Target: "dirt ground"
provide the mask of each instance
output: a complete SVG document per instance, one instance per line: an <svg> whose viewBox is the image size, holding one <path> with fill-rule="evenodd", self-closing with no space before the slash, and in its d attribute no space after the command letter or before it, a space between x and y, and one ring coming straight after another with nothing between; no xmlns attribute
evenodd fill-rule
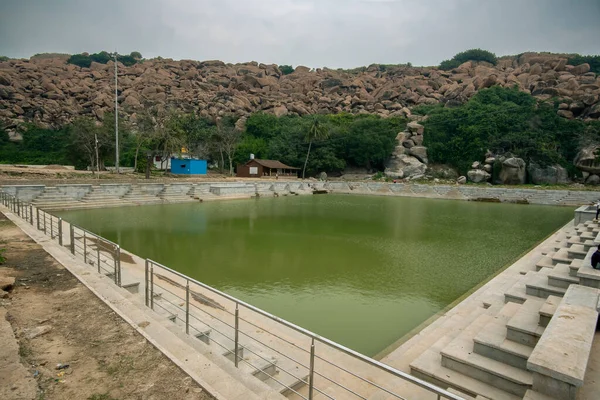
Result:
<svg viewBox="0 0 600 400"><path fill-rule="evenodd" d="M126 399L213 399L189 377L101 301L39 246L0 213L0 249L4 248L5 263L0 266L0 280L11 276L16 278L11 291L0 300L0 316L5 315L6 321L0 321L6 329L0 329L1 349L6 353L14 342L14 365L5 366L9 356L0 357L0 387L0 397L5 400L46 399L74 399L103 400ZM19 380L9 376L21 370ZM57 364L69 364L65 369L57 369ZM14 337L10 332L6 320L10 323ZM45 329L50 331L32 338Z"/></svg>

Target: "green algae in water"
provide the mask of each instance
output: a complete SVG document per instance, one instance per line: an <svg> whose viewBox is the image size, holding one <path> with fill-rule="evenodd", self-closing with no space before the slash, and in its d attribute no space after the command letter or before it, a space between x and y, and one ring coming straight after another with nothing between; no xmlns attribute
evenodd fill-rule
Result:
<svg viewBox="0 0 600 400"><path fill-rule="evenodd" d="M62 217L120 244L122 248L144 257L148 257L270 312L367 355L373 356L506 265L573 218L573 208L394 197L328 195L133 207L61 212Z"/></svg>

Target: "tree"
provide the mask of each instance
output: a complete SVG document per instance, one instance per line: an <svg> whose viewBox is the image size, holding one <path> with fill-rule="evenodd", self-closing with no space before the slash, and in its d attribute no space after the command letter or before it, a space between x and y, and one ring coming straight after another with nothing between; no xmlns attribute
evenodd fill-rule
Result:
<svg viewBox="0 0 600 400"><path fill-rule="evenodd" d="M136 60L141 60L143 58L141 53L137 51L134 51L130 53L130 57L131 57Z"/></svg>
<svg viewBox="0 0 600 400"><path fill-rule="evenodd" d="M70 127L71 137L71 154L77 166L84 166L88 163L82 160L87 159L90 167L94 170L103 170L105 160L114 149L114 142L109 130L98 127L92 118L82 117L75 120Z"/></svg>
<svg viewBox="0 0 600 400"><path fill-rule="evenodd" d="M290 65L280 65L279 68L281 72L285 75L286 75L290 74L294 72L294 68Z"/></svg>
<svg viewBox="0 0 600 400"><path fill-rule="evenodd" d="M307 154L304 165L302 174L302 178L305 179L305 173L313 141L316 141L326 139L329 135L327 128L321 124L318 118L314 118L307 133L305 137L305 141L309 143Z"/></svg>
<svg viewBox="0 0 600 400"><path fill-rule="evenodd" d="M242 132L229 124L222 122L217 125L217 129L214 136L214 141L221 154L221 158L223 158L223 153L227 155L229 163L229 172L230 176L233 176L233 161L239 144L242 137Z"/></svg>

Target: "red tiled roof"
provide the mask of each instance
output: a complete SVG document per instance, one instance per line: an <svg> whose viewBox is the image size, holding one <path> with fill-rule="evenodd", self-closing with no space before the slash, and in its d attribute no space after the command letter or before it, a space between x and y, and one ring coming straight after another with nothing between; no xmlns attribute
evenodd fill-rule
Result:
<svg viewBox="0 0 600 400"><path fill-rule="evenodd" d="M275 160L267 160L256 159L252 160L249 160L247 164L253 161L254 161L263 166L264 167L272 169L284 169L299 170L299 168L292 167L284 164L279 161Z"/></svg>

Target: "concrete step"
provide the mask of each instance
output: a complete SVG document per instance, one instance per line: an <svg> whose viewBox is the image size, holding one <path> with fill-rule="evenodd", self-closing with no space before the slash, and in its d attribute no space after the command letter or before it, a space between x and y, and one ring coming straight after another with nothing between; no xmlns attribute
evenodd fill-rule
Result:
<svg viewBox="0 0 600 400"><path fill-rule="evenodd" d="M558 263L555 267L548 275L548 285L556 287L566 289L572 284L579 284L579 278L570 275L570 265Z"/></svg>
<svg viewBox="0 0 600 400"><path fill-rule="evenodd" d="M539 325L539 311L545 302L541 300L530 299L521 305L521 307L507 323L506 325L507 331L506 338L512 341L526 345L531 347L535 347L545 329L544 327Z"/></svg>
<svg viewBox="0 0 600 400"><path fill-rule="evenodd" d="M546 301L540 309L539 312L539 325L545 327L547 326L554 314L561 300L561 297L553 296L549 296Z"/></svg>
<svg viewBox="0 0 600 400"><path fill-rule="evenodd" d="M587 252L582 244L574 244L570 246L572 247L567 248L567 253L569 258L576 259L584 259L587 253Z"/></svg>
<svg viewBox="0 0 600 400"><path fill-rule="evenodd" d="M437 385L443 388L447 388L452 387L473 397L479 395L496 400L520 400L522 396L517 396L475 379L461 373L445 367L441 365L441 354L432 350L426 350L424 353L410 364L411 372L412 375Z"/></svg>
<svg viewBox="0 0 600 400"><path fill-rule="evenodd" d="M526 282L535 272L531 271L528 272L522 277L509 289L504 293L505 302L513 302L521 304L530 299L535 299L536 297L526 293Z"/></svg>
<svg viewBox="0 0 600 400"><path fill-rule="evenodd" d="M528 390L523 398L523 400L558 400L557 398L551 397L541 393L537 392L532 389Z"/></svg>
<svg viewBox="0 0 600 400"><path fill-rule="evenodd" d="M578 259L574 259L569 265L569 275L573 277L577 277L577 273L579 269L583 263L583 260Z"/></svg>
<svg viewBox="0 0 600 400"><path fill-rule="evenodd" d="M497 316L480 331L474 338L474 351L478 354L504 363L521 369L526 370L527 360L533 349L525 345L506 339L507 330L506 325L508 322L521 307L519 304L510 302L506 304Z"/></svg>
<svg viewBox="0 0 600 400"><path fill-rule="evenodd" d="M442 361L442 366L446 367L496 387L500 389L519 396L523 396L527 390L531 388L533 383L532 374L528 371L517 368L504 363L481 355L474 352L474 336L493 320L490 316L482 315L466 328L463 332L441 351Z"/></svg>
<svg viewBox="0 0 600 400"><path fill-rule="evenodd" d="M560 287L552 286L548 283L548 275L544 274L543 275L541 271L536 274L529 277L525 284L526 290L526 294L544 299L551 295L562 297L567 290ZM548 273L552 272L554 270L548 270Z"/></svg>
<svg viewBox="0 0 600 400"><path fill-rule="evenodd" d="M573 259L573 257L570 257L567 248L561 248L552 256L552 260L553 260L555 264L558 263L564 263L569 264Z"/></svg>

